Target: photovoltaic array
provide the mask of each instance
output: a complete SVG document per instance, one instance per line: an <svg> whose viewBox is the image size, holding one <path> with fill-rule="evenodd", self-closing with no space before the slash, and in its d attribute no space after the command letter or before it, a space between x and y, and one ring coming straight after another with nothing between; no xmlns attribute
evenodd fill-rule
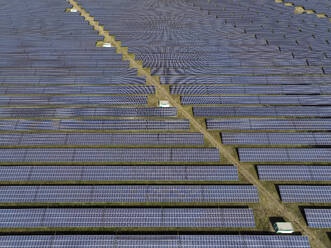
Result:
<svg viewBox="0 0 331 248"><path fill-rule="evenodd" d="M330 3L326 1L296 0L290 3L282 1L198 0L136 0L31 0L28 4L18 0L2 3L0 13L0 154L0 247L174 247L307 248L311 246L321 248L331 246L325 228L329 228L331 196L330 180L331 144L331 104ZM274 223L266 224L279 212L279 217L293 223L295 230L305 235L270 235ZM169 100L171 107L160 107L160 100Z"/></svg>
<svg viewBox="0 0 331 248"><path fill-rule="evenodd" d="M331 162L331 148L238 148L238 153L241 161L246 162L305 162Z"/></svg>
<svg viewBox="0 0 331 248"><path fill-rule="evenodd" d="M305 208L304 210L305 216L307 220L308 226L314 228L330 228L331 226L331 209L321 209Z"/></svg>
<svg viewBox="0 0 331 248"><path fill-rule="evenodd" d="M259 178L260 180L269 181L331 181L331 167L329 166L314 165L310 166L304 165L258 165L257 167Z"/></svg>
<svg viewBox="0 0 331 248"><path fill-rule="evenodd" d="M182 119L87 119L82 118L78 119L60 119L54 120L40 119L36 120L30 119L8 119L0 120L0 130L3 131L51 131L91 131L95 130L102 131L124 131L128 130L133 131L141 131L139 130L150 131L158 130L165 131L175 131L190 130L190 125L188 120Z"/></svg>
<svg viewBox="0 0 331 248"><path fill-rule="evenodd" d="M35 235L37 236L0 236L0 241L4 246L11 247L30 247L32 246L37 248L46 247L66 247L70 248L77 247L103 247L107 246L122 247L136 247L140 248L151 247L172 247L176 248L187 247L206 247L206 243L211 247L229 248L229 246L241 248L253 248L261 246L268 248L275 247L275 243L278 248L286 248L290 247L303 248L310 248L309 242L307 237L299 236L283 236L261 235L67 235L45 236Z"/></svg>
<svg viewBox="0 0 331 248"><path fill-rule="evenodd" d="M169 165L165 166L160 165L154 166L147 166L122 165L118 166L4 166L0 167L0 182L13 181L98 181L180 181L238 181L238 175L237 168L233 166L210 166L206 165L202 166L173 166Z"/></svg>
<svg viewBox="0 0 331 248"><path fill-rule="evenodd" d="M105 208L51 208L43 209L40 208L36 209L0 209L0 228L49 227L251 227L255 227L254 216L251 209L242 208L244 209L235 208L237 209L226 208L222 209L194 208L190 209L174 208L113 208L109 209Z"/></svg>
<svg viewBox="0 0 331 248"><path fill-rule="evenodd" d="M280 192L281 200L285 202L309 202L326 203L330 203L331 201L331 186L325 185L326 186L304 185L279 185L278 187Z"/></svg>
<svg viewBox="0 0 331 248"><path fill-rule="evenodd" d="M306 132L298 133L300 132L290 133L279 133L281 132L275 133L269 132L247 133L242 133L222 132L222 143L229 145L312 145L331 145L331 133Z"/></svg>
<svg viewBox="0 0 331 248"><path fill-rule="evenodd" d="M218 150L213 148L33 148L35 149L27 148L7 149L0 149L0 162L5 163L27 163L32 162L61 163L93 162L99 163L102 162L218 162L220 158Z"/></svg>
<svg viewBox="0 0 331 248"><path fill-rule="evenodd" d="M101 133L103 132L77 133L35 133L30 132L26 133L0 133L0 146L41 146L45 145L52 146L80 146L78 145L87 146L114 146L118 145L147 146L156 146L179 145L195 146L204 145L203 135L199 133Z"/></svg>
<svg viewBox="0 0 331 248"><path fill-rule="evenodd" d="M73 186L69 185L61 186L63 185L51 186L43 185L41 186L0 186L0 192L2 196L0 202L5 203L15 203L62 202L120 202L184 202L194 203L203 202L231 202L235 203L244 202L259 202L257 189L253 186L247 185L93 185L95 186L83 185Z"/></svg>

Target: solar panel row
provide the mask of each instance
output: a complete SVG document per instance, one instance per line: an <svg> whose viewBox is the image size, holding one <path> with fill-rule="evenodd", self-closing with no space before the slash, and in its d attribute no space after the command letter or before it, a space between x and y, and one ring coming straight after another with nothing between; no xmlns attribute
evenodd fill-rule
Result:
<svg viewBox="0 0 331 248"><path fill-rule="evenodd" d="M303 106L297 106L295 107L193 107L194 116L199 117L274 117L331 117L331 107Z"/></svg>
<svg viewBox="0 0 331 248"><path fill-rule="evenodd" d="M203 208L125 208L46 208L48 209L41 208L37 209L0 209L0 228L47 227L51 228L58 227L235 227L250 228L255 227L254 215L252 210L247 208L216 208L218 209Z"/></svg>
<svg viewBox="0 0 331 248"><path fill-rule="evenodd" d="M8 107L0 108L0 117L5 118L28 118L33 117L40 118L51 117L55 118L66 117L177 117L177 109L172 107L166 108L144 107L78 107L56 108L51 108L47 107L43 108L28 108L20 107L12 108Z"/></svg>
<svg viewBox="0 0 331 248"><path fill-rule="evenodd" d="M199 77L187 75L188 76L161 76L160 79L161 84L187 85L202 84L202 85L209 84L244 84L239 87L248 88L247 85L252 84L254 85L259 84L264 84L263 89L261 86L261 90L268 89L268 85L281 85L310 84L331 83L331 77L328 75L300 75L300 77L294 76L279 76L275 75L269 76L227 76L207 76L199 75ZM182 93L184 89L190 89L194 90L192 86L184 87L179 87L170 87L171 90L182 91L179 93L173 93L176 94L185 94ZM209 94L207 93L200 92L200 90L208 89L209 86L203 87L196 85L194 89L199 89L199 94ZM140 56L136 55L137 58L147 58L148 56L144 54ZM314 88L313 92L314 91L318 90L318 87L309 86L310 88ZM164 56L170 56L167 54L161 54ZM327 86L321 85L319 87L329 87ZM198 59L203 59L200 55ZM215 94L214 92L210 92L210 94ZM222 90L220 86L218 90ZM283 87L285 91L287 87ZM228 87L221 87L225 89ZM293 86L289 86L290 89ZM154 55L157 56L158 54Z"/></svg>
<svg viewBox="0 0 331 248"><path fill-rule="evenodd" d="M151 74L154 75L230 75L228 76L237 75L251 75L255 76L262 75L290 75L294 76L298 74L323 74L323 70L318 67L290 67L290 66L282 68L283 67L276 67L268 68L268 71L264 68L255 67L240 67L233 66L229 67L180 67L176 68L170 67L155 67L151 68ZM137 50L131 49L130 48L130 52L137 53Z"/></svg>
<svg viewBox="0 0 331 248"><path fill-rule="evenodd" d="M316 228L331 228L331 209L327 208L323 209L315 208L304 208L305 218L306 216L307 222L309 227Z"/></svg>
<svg viewBox="0 0 331 248"><path fill-rule="evenodd" d="M0 163L11 162L19 163L40 162L51 162L55 163L62 162L70 163L71 162L220 162L220 155L217 149L211 148L108 148L110 149L102 148L95 149L93 148L66 148L68 149L60 148L38 148L34 149L30 148L20 149L4 149L0 149Z"/></svg>
<svg viewBox="0 0 331 248"><path fill-rule="evenodd" d="M85 119L82 118L78 119L60 119L52 120L44 119L40 120L26 119L6 119L0 120L0 131L16 131L49 130L73 131L80 130L103 130L105 131L112 130L116 131L121 130L146 130L144 131L162 130L166 131L167 130L171 131L180 130L190 130L190 124L188 120L184 119Z"/></svg>
<svg viewBox="0 0 331 248"><path fill-rule="evenodd" d="M147 105L147 96L0 96L0 105L6 106L11 105L11 106L16 105L77 105Z"/></svg>
<svg viewBox="0 0 331 248"><path fill-rule="evenodd" d="M4 203L53 202L117 202L121 203L128 202L189 202L193 203L200 202L259 202L257 189L253 186L249 185L104 185L86 186L82 185L74 186L70 185L62 186L50 186L42 185L40 186L0 186L1 197L0 202Z"/></svg>
<svg viewBox="0 0 331 248"><path fill-rule="evenodd" d="M51 75L56 76L92 76L90 75L97 76L113 76L117 75L122 76L137 76L137 69L130 69L126 67L110 67L108 66L104 68L100 67L99 68L95 67L77 67L71 68L69 67L65 68L47 67L43 68L39 65L33 65L36 67L26 68L11 68L9 67L4 70L0 70L0 76L36 76L34 75L43 76L47 76ZM98 36L92 39L94 40L98 39ZM51 43L47 45L52 45Z"/></svg>
<svg viewBox="0 0 331 248"><path fill-rule="evenodd" d="M123 165L119 166L0 166L0 181L4 182L7 181L200 181L204 180L211 181L238 181L238 175L237 168L233 166L210 166L206 165L186 166L164 166L160 165L154 166L146 166Z"/></svg>
<svg viewBox="0 0 331 248"><path fill-rule="evenodd" d="M242 118L236 119L207 119L206 122L207 128L210 130L330 130L331 120L327 119L264 119Z"/></svg>
<svg viewBox="0 0 331 248"><path fill-rule="evenodd" d="M47 86L49 85L43 87L39 86L28 86L22 87L12 86L10 82L10 85L5 87L4 86L0 87L0 94L4 94L8 95L15 94L31 94L35 95L44 94L50 95L63 94L67 95L74 94L79 94L81 95L86 94L90 95L97 94L104 94L102 95L111 94L131 95L134 94L154 94L155 90L154 86L95 86L91 85L83 86L69 86L65 85L55 86ZM57 97L50 98L55 101L61 97L57 96ZM55 82L57 84L56 80Z"/></svg>
<svg viewBox="0 0 331 248"><path fill-rule="evenodd" d="M254 248L258 247L273 248L277 245L277 248L311 248L307 236L293 236L253 235L67 235L45 236L36 235L34 236L23 236L0 236L0 247L11 247L24 248L31 247L40 248L44 247L57 248L63 247L68 248L81 248L94 247L99 248L108 246L113 247L125 248L132 247L142 248L151 247L157 247L164 248L168 247L179 248L192 247L196 248L200 247L239 248Z"/></svg>
<svg viewBox="0 0 331 248"><path fill-rule="evenodd" d="M77 76L60 76L62 77L47 75L49 76L36 76L31 77L9 76L0 76L0 85L4 86L8 86L15 87L24 85L28 86L49 85L55 84L56 85L111 85L145 85L145 78L136 76L110 76L106 77L90 76L81 77ZM93 51L91 48L92 54L97 54L100 56L99 52L105 53L105 50L94 49ZM60 51L56 51L55 55L61 55L62 50L58 50ZM108 53L105 55L108 57L118 54ZM75 51L70 51L70 56L75 56ZM49 51L45 54L52 55L52 51ZM121 59L121 55L118 55L119 59ZM33 53L38 53L38 50ZM78 56L81 52L79 50ZM113 88L109 86L110 89Z"/></svg>
<svg viewBox="0 0 331 248"><path fill-rule="evenodd" d="M70 146L94 146L98 145L107 146L134 145L145 146L147 145L151 146L170 145L204 145L203 135L199 133L100 133L102 132L94 133L30 133L0 133L0 146L42 146L46 145L53 146L65 145Z"/></svg>
<svg viewBox="0 0 331 248"><path fill-rule="evenodd" d="M331 162L331 148L238 148L238 152L240 161L245 162Z"/></svg>
<svg viewBox="0 0 331 248"><path fill-rule="evenodd" d="M284 202L306 202L327 203L331 203L331 186L327 185L320 186L310 185L279 185L278 188L280 193L281 199Z"/></svg>
<svg viewBox="0 0 331 248"><path fill-rule="evenodd" d="M288 100L293 99L299 101L299 99L313 99L314 97L323 99L328 96L294 96L295 95L325 94L331 94L331 85L248 85L228 86L206 85L189 85L187 86L170 86L170 90L171 94L186 95L206 95L229 94L272 94L270 95L276 94L293 95L293 96L273 96L274 101L276 97L278 97L280 100L282 97ZM267 102L270 96L244 96L246 97L240 96L239 100L245 100L252 99L258 102L258 100ZM195 99L199 99L198 96L190 97L186 96L184 99L190 100ZM230 101L234 98L234 96L226 98L223 96L218 98ZM211 99L210 97L204 96L206 100ZM301 81L301 76L300 79L296 79ZM191 79L187 82L190 83ZM216 96L212 96L217 99ZM328 79L331 81L331 78Z"/></svg>
<svg viewBox="0 0 331 248"><path fill-rule="evenodd" d="M273 96L275 95L267 96L257 96L252 96L181 96L181 104L186 105L330 105L331 103L330 96L326 95L310 96Z"/></svg>
<svg viewBox="0 0 331 248"><path fill-rule="evenodd" d="M302 133L297 132L295 133L275 133L269 132L247 133L222 132L221 137L222 135L222 143L229 145L244 145L248 144L261 145L331 145L331 133L304 132Z"/></svg>
<svg viewBox="0 0 331 248"><path fill-rule="evenodd" d="M34 68L16 68L14 69L6 68L6 70L0 70L0 76L20 76L18 75L25 76L36 76L34 75L43 76L47 76L51 75L58 76L92 76L90 75L97 76L113 76L117 75L122 76L137 76L137 69L128 69L124 67L120 68L116 68L106 67L106 69L102 68L91 68L87 67L83 69L81 68L50 68L52 69L46 68L46 69L38 67ZM94 40L98 39L96 37ZM51 45L53 44L48 44Z"/></svg>
<svg viewBox="0 0 331 248"><path fill-rule="evenodd" d="M269 181L331 181L331 166L322 166L314 165L310 166L300 165L258 165L257 167L259 178L260 180Z"/></svg>

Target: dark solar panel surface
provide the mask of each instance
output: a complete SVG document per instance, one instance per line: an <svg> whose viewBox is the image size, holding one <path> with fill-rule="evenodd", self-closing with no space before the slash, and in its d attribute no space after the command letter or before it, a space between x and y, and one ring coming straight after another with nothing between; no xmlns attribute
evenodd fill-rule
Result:
<svg viewBox="0 0 331 248"><path fill-rule="evenodd" d="M257 167L259 178L260 180L269 181L331 181L331 166L314 165L310 166L306 165L258 165Z"/></svg>
<svg viewBox="0 0 331 248"><path fill-rule="evenodd" d="M144 146L155 146L178 145L194 146L199 145L204 145L203 135L199 133L100 133L34 133L28 132L30 133L0 133L0 146L47 146L45 145L54 146L117 146L123 145Z"/></svg>
<svg viewBox="0 0 331 248"><path fill-rule="evenodd" d="M240 161L245 162L331 162L331 148L238 148L238 152Z"/></svg>
<svg viewBox="0 0 331 248"><path fill-rule="evenodd" d="M12 162L16 163L43 162L55 163L60 162L68 163L73 162L219 162L220 158L218 150L213 148L100 148L96 149L90 148L37 148L34 149L30 148L23 148L11 149L0 149L0 163Z"/></svg>
<svg viewBox="0 0 331 248"><path fill-rule="evenodd" d="M67 247L71 248L104 247L110 246L125 247L136 247L140 248L153 247L159 247L163 248L170 247L178 248L187 247L194 247L198 248L207 247L215 247L226 248L230 247L241 248L254 248L259 247L274 248L276 243L277 248L310 248L309 242L307 236L287 236L265 235L64 235L46 236L37 235L33 236L0 236L0 247L20 247L18 248L34 247L38 248L45 247Z"/></svg>
<svg viewBox="0 0 331 248"><path fill-rule="evenodd" d="M331 133L306 132L302 133L297 132L295 133L273 133L269 132L247 133L222 132L222 143L229 145L244 145L248 144L261 145L331 145Z"/></svg>
<svg viewBox="0 0 331 248"><path fill-rule="evenodd" d="M206 125L209 130L330 130L331 124L331 120L327 119L318 119L314 118L310 119L267 119L240 118L232 119L221 119L206 119Z"/></svg>
<svg viewBox="0 0 331 248"><path fill-rule="evenodd" d="M247 208L219 208L215 209L205 208L121 208L76 208L41 208L37 209L0 209L0 228L39 227L130 227L237 227L250 228L255 227L254 215L251 209Z"/></svg>
<svg viewBox="0 0 331 248"><path fill-rule="evenodd" d="M4 182L7 181L127 181L131 180L136 181L200 181L204 180L211 181L238 181L238 175L237 168L233 166L210 166L206 165L200 166L164 166L160 165L154 166L146 166L123 165L119 166L0 166L0 181Z"/></svg>
<svg viewBox="0 0 331 248"><path fill-rule="evenodd" d="M86 186L82 185L74 186L43 186L1 186L0 190L2 197L0 201L4 203L17 202L82 202L192 202L259 202L257 189L253 186L249 185L104 185Z"/></svg>
<svg viewBox="0 0 331 248"><path fill-rule="evenodd" d="M76 131L82 130L86 131L91 130L103 130L107 131L130 130L142 130L146 131L161 130L165 131L188 130L190 129L190 124L188 120L184 119L87 119L82 118L78 119L55 119L57 120L41 119L36 120L30 119L6 119L0 120L0 131L19 131L48 130L57 131L55 130L64 131Z"/></svg>
<svg viewBox="0 0 331 248"><path fill-rule="evenodd" d="M297 106L295 107L193 107L194 116L199 117L331 117L331 107L321 107Z"/></svg>
<svg viewBox="0 0 331 248"><path fill-rule="evenodd" d="M278 186L279 190L281 199L284 202L305 202L326 203L330 203L331 201L331 186L327 185L320 186L308 185L280 185Z"/></svg>
<svg viewBox="0 0 331 248"><path fill-rule="evenodd" d="M304 208L305 218L306 216L307 222L309 227L314 228L331 228L331 209L321 209L315 208L317 209L311 208Z"/></svg>
<svg viewBox="0 0 331 248"><path fill-rule="evenodd" d="M78 0L77 2L125 48L151 75L159 75L165 90L169 89L176 102L181 101L185 110L197 117L191 128L188 120L178 119L187 116L180 108L157 108L157 103L162 95L149 78L145 77L118 53L121 49L96 47L96 42L104 39L84 19L79 13L63 12L71 5L64 1L32 0L27 5L18 0L2 3L0 14L1 31L0 47L0 162L6 166L0 166L0 177L3 203L42 204L40 209L2 209L2 225L41 227L127 227L191 227L195 228L216 227L226 228L255 227L253 213L250 208L231 208L237 201L259 210L257 218L268 218L270 213L258 204L258 190L252 185L190 185L182 185L188 181L215 180L242 180L234 166L221 167L237 155L221 156L209 136L184 131L203 130L205 121L208 130L219 140L220 134L228 152L236 146L240 162L276 163L280 165L257 166L260 180L300 181L299 185L280 185L279 190L283 202L329 203L328 164L331 160L330 139L328 133L331 129L330 114L331 75L330 28L329 18L318 18L314 15L295 15L292 7L270 1L210 0L177 1L143 0ZM309 247L308 238L303 236L221 235L195 235L153 236L140 234L135 236L125 235L11 236L0 236L13 247L28 245L32 247L109 247ZM140 206L147 202L182 202L189 206L194 203L229 203L229 208L164 208L150 209L126 208L125 202L138 202ZM102 205L111 202L123 202L123 208L78 209L48 207L48 202L78 204L92 202ZM296 4L328 13L330 3L295 0ZM99 181L94 185L46 185L51 181ZM132 181L184 181L178 185L146 184L133 185ZM9 181L39 181L37 186L4 186ZM101 181L126 181L127 185L101 185ZM304 185L302 181L317 181L324 185ZM275 186L274 182L264 182L267 188ZM61 162L71 166L49 166ZM137 166L134 162L155 164ZM260 231L272 231L265 226ZM106 166L92 166L96 162ZM167 166L168 161L177 166ZM284 218L291 220L284 211ZM319 238L311 237L314 243Z"/></svg>

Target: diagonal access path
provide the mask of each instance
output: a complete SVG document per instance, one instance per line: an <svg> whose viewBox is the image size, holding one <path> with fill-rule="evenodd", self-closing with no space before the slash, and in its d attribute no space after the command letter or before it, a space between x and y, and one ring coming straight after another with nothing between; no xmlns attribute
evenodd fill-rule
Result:
<svg viewBox="0 0 331 248"><path fill-rule="evenodd" d="M98 31L100 35L104 37L104 42L110 43L117 48L117 52L122 54L124 60L130 61L130 67L138 69L139 76L145 76L148 83L155 86L159 97L169 101L172 106L176 107L178 112L185 118L189 120L191 124L197 131L201 132L210 143L213 146L218 149L226 159L238 168L239 174L249 182L257 187L259 191L260 197L263 201L262 207L265 213L277 214L279 216L283 216L291 221L299 231L300 231L305 235L309 236L312 247L325 248L329 247L319 239L316 231L308 228L302 217L293 212L285 207L283 203L268 190L249 170L249 164L242 164L233 154L230 149L221 144L213 135L209 133L205 127L194 118L193 114L182 107L182 105L177 102L165 87L160 84L159 76L151 76L150 69L142 67L142 62L135 60L134 55L128 53L128 49L121 46L121 42L115 40L115 37L109 34L109 31L104 30L104 27L99 25L99 22L92 17L87 11L74 0L69 0L70 4L79 11L82 16L94 27L94 29Z"/></svg>

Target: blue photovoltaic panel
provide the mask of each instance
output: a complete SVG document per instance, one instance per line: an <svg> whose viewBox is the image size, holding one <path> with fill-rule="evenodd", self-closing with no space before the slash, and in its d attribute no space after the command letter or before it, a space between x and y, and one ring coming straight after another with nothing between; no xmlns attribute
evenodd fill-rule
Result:
<svg viewBox="0 0 331 248"><path fill-rule="evenodd" d="M322 72L321 68L313 67L302 68L298 67L276 67L268 68L268 70L262 67L256 67L254 68L237 66L232 66L230 67L176 67L178 68L170 67L156 67L152 68L151 73L153 75L213 75L234 75L236 72L236 75L265 75L284 74L289 73L287 74L293 75L302 74L306 72L308 74L321 74ZM130 50L135 53L138 51L135 49Z"/></svg>
<svg viewBox="0 0 331 248"><path fill-rule="evenodd" d="M302 165L258 165L257 167L258 171L259 179L266 181L331 181L331 166L322 166L314 165L310 166Z"/></svg>
<svg viewBox="0 0 331 248"><path fill-rule="evenodd" d="M199 117L327 117L331 116L331 107L303 106L297 106L295 107L193 107L194 116Z"/></svg>
<svg viewBox="0 0 331 248"><path fill-rule="evenodd" d="M238 181L238 174L236 166L210 166L206 165L202 166L163 166L159 165L155 166L136 166L132 165L126 166L119 166L0 166L0 181L98 181L131 181L198 181L202 180L213 181Z"/></svg>
<svg viewBox="0 0 331 248"><path fill-rule="evenodd" d="M170 248L168 247L177 248L190 247L199 248L206 247L233 248L254 248L258 247L269 248L310 248L308 237L304 236L255 235L62 235L46 236L36 235L26 236L22 235L20 236L0 236L0 243L5 247L10 247L25 248L29 247L40 248L48 247L55 248L86 248L95 247L99 248L104 247L116 247L123 248L131 247L142 248L151 247Z"/></svg>
<svg viewBox="0 0 331 248"><path fill-rule="evenodd" d="M190 130L190 124L188 120L184 119L103 119L76 119L48 120L46 119L42 120L22 119L14 119L10 120L0 120L0 131L21 131L44 130L59 130L64 131L87 130L106 130L104 131L112 130L116 131L121 130L144 130L148 131L157 130Z"/></svg>
<svg viewBox="0 0 331 248"><path fill-rule="evenodd" d="M309 227L314 228L331 228L331 209L327 208L323 209L313 208L304 208L305 216Z"/></svg>
<svg viewBox="0 0 331 248"><path fill-rule="evenodd" d="M221 119L207 119L206 121L207 129L210 130L331 130L331 120L327 119L259 119L247 118L225 119L219 118Z"/></svg>
<svg viewBox="0 0 331 248"><path fill-rule="evenodd" d="M244 84L239 86L241 88L245 87L249 88L252 83L253 88L257 84L261 84L265 85L260 89L266 89L266 85L270 84L273 86L283 84L283 85L292 86L296 84L308 84L309 87L314 83L326 83L331 84L331 78L326 75L301 75L299 82L296 77L291 76L287 75L257 76L248 75L250 76L200 76L198 77L189 75L187 76L161 76L160 79L161 84L166 84L185 85L184 87L182 86L171 87L171 90L175 92L172 94L179 94L176 92L184 92L184 90L187 92L195 91L200 86L201 90L216 87L212 85L207 85L203 87L201 84ZM224 89L224 86L222 85L219 89ZM313 84L311 88L317 88ZM279 87L281 88L287 89L287 87ZM272 92L274 89L273 87L270 91ZM140 55L141 58L144 54ZM327 87L330 85L324 85ZM237 4L236 8L239 6Z"/></svg>
<svg viewBox="0 0 331 248"><path fill-rule="evenodd" d="M325 185L321 186L307 185L279 185L278 187L280 192L281 200L284 202L306 202L327 203L331 203L331 186Z"/></svg>
<svg viewBox="0 0 331 248"><path fill-rule="evenodd" d="M298 133L272 133L268 132L248 133L226 132L222 132L221 137L222 135L222 143L228 145L244 145L248 144L263 145L331 145L331 133L319 133L313 132L315 133L310 132Z"/></svg>
<svg viewBox="0 0 331 248"><path fill-rule="evenodd" d="M136 145L145 146L184 145L188 145L192 146L197 145L204 145L203 135L199 133L104 133L100 132L94 133L34 133L31 132L27 133L0 133L0 146L25 146L36 145L41 146L45 145L52 146L64 146L62 145L72 146L76 145L83 146L90 146L105 145L109 146L116 145Z"/></svg>
<svg viewBox="0 0 331 248"><path fill-rule="evenodd" d="M155 90L154 86L60 86L62 87L56 86L49 86L43 87L39 86L27 87L28 86L22 87L17 87L9 86L5 87L0 85L0 94L39 94L70 94L75 95L80 94L82 95L87 94L91 95L96 94L104 94L102 95L111 94L131 95L138 94L154 94ZM118 98L118 96L108 96L108 98ZM58 97L54 97L54 96L49 99L57 98L62 99L60 98L64 96Z"/></svg>
<svg viewBox="0 0 331 248"><path fill-rule="evenodd" d="M7 96L0 96L0 105L5 106L12 105L37 105L35 106L42 105L147 105L147 96Z"/></svg>
<svg viewBox="0 0 331 248"><path fill-rule="evenodd" d="M60 77L54 76L38 76L30 77L8 76L8 77L4 76L0 78L0 84L13 87L13 86L30 85L28 86L49 85L91 85L89 84L98 85L145 85L145 78L136 76L111 76L107 77L89 76L82 77L76 76L71 77L69 76L64 76ZM119 60L123 60L122 59L120 54L115 54L109 53L111 54L107 54L107 57L117 55ZM72 56L76 53L74 51L70 51L70 56ZM97 51L93 51L92 54L93 55L97 53ZM59 54L61 51L56 51L58 52L54 54ZM48 52L48 55L53 54L50 52ZM81 54L81 51L78 53Z"/></svg>
<svg viewBox="0 0 331 248"><path fill-rule="evenodd" d="M0 186L0 192L1 196L0 202L12 203L17 202L258 202L259 200L257 189L253 186L249 185L98 185L94 186L82 185L76 186L69 185L65 186Z"/></svg>
<svg viewBox="0 0 331 248"><path fill-rule="evenodd" d="M331 148L238 148L239 157L242 162L331 162Z"/></svg>
<svg viewBox="0 0 331 248"><path fill-rule="evenodd" d="M272 95L266 96L258 96L254 95L248 96L209 96L203 95L205 96L181 96L181 103L184 105L327 105L331 104L331 100L329 96L325 95L301 96L282 96L280 95L276 96Z"/></svg>
<svg viewBox="0 0 331 248"><path fill-rule="evenodd" d="M16 148L18 149L0 149L0 162L19 162L23 163L36 162L220 162L220 156L218 150L213 148L108 148L66 148L48 148L22 149Z"/></svg>
<svg viewBox="0 0 331 248"><path fill-rule="evenodd" d="M0 108L0 117L15 118L21 118L36 117L41 118L52 117L56 118L61 117L177 117L177 109L173 107L166 108L144 107L78 107L56 108L25 108L23 107L11 108Z"/></svg>
<svg viewBox="0 0 331 248"><path fill-rule="evenodd" d="M212 227L233 227L250 228L255 227L254 215L252 210L248 208L154 208L113 208L109 209L101 208L42 208L37 209L0 209L0 228L27 227L120 227Z"/></svg>
<svg viewBox="0 0 331 248"><path fill-rule="evenodd" d="M249 85L227 86L205 85L189 85L185 86L170 86L170 90L171 94L186 95L207 95L230 94L292 94L299 95L320 94L331 93L331 89L330 85L322 85L318 87L314 85L286 85L285 87L281 85ZM274 98L278 97L282 98L283 96L257 96L261 99L265 99L267 101L267 97L271 97L270 100ZM314 98L316 96L290 96L293 97L302 97L305 99L311 99L310 97ZM326 96L317 96L317 98L321 97L322 100ZM223 96L215 96L218 97L223 98ZM238 96L241 97L249 97L247 96ZM267 83L266 81L259 83ZM185 98L188 99L194 99L192 98ZM257 79L254 83L258 81ZM284 96L286 98L289 96ZM257 97L253 96L252 98ZM208 95L206 99L208 99Z"/></svg>

